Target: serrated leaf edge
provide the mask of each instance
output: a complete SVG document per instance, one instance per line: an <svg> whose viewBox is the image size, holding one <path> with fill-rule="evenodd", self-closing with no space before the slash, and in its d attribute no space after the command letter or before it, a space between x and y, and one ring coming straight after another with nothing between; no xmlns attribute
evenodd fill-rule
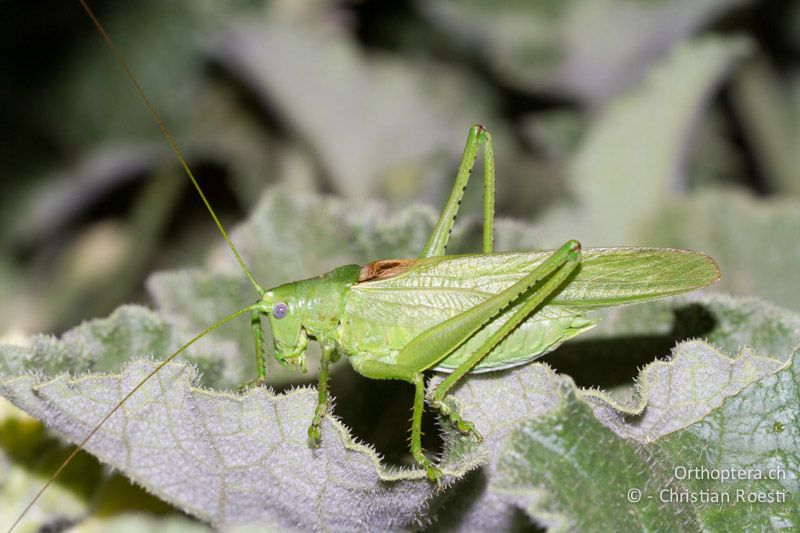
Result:
<svg viewBox="0 0 800 533"><path fill-rule="evenodd" d="M419 468L384 465L380 454L369 444L361 441L351 433L349 428L335 415L327 414L323 416L335 427L346 450L366 455L374 465L378 477L383 481L395 481L425 479L426 471ZM286 401L295 395L307 393L316 394L316 388L309 385L291 387L286 392L277 393L270 387L248 389L244 393L238 394L225 391L219 391L198 386L199 373L196 367L188 361L172 362L166 366L180 367L181 379L188 379L189 393L243 402L250 396L266 392L270 400L277 402ZM70 386L91 380L114 380L121 379L130 367L143 364L156 364L160 362L147 357L140 357L126 362L119 372L98 373L86 372L74 376L65 371L45 381L39 381L35 372L18 376L2 382L4 385L32 379L38 381L30 387L34 393L59 381L66 380ZM461 478L468 472L484 464L484 460L469 459L457 469L443 468L443 473L453 481Z"/></svg>
<svg viewBox="0 0 800 533"><path fill-rule="evenodd" d="M691 339L680 342L674 346L668 359L654 361L646 365L639 373L635 381L634 403L621 402L601 389L585 389L577 387L580 399L596 399L624 416L637 416L643 413L650 401L650 390L648 377L659 368L674 366L685 357L685 349L694 345L701 345L713 352L716 357L732 362L736 362L743 358L763 361L776 364L776 368L768 376L786 367L787 362L779 359L758 354L755 350L747 346L740 349L733 358L712 344L700 339ZM718 404L713 407L718 408L725 398L736 395L738 391L728 395L720 395Z"/></svg>

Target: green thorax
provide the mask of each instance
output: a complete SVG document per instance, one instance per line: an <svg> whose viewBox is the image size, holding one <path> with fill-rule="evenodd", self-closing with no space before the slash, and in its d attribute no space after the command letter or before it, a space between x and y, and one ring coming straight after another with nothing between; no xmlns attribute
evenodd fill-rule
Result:
<svg viewBox="0 0 800 533"><path fill-rule="evenodd" d="M345 295L352 285L356 283L361 269L358 265L347 265L317 277L299 281L293 283L301 322L308 333L315 338L333 336L338 327L343 311Z"/></svg>
<svg viewBox="0 0 800 533"><path fill-rule="evenodd" d="M284 353L297 351L303 347L305 334L321 342L338 342L338 324L343 312L345 295L351 286L357 282L361 268L357 265L345 265L320 276L285 284L267 291L263 299L271 307L283 302L288 308L284 318L276 318L272 312L269 316L271 327L277 350Z"/></svg>

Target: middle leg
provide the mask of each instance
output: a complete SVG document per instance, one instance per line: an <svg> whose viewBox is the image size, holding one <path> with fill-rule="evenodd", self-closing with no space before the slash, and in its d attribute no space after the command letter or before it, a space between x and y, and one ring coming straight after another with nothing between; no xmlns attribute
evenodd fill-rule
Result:
<svg viewBox="0 0 800 533"><path fill-rule="evenodd" d="M334 347L327 345L322 345L322 353L321 366L318 385L318 402L312 422L308 430L308 436L312 447L318 447L321 439L321 434L320 427L322 418L327 412L330 405L330 401L328 391L328 374L330 365L334 352Z"/></svg>
<svg viewBox="0 0 800 533"><path fill-rule="evenodd" d="M415 386L415 392L412 416L411 439L410 450L413 458L426 472L427 478L431 481L435 481L438 485L441 481L442 473L441 469L425 456L421 441L422 433L421 429L425 400L425 394L424 377L421 371L399 365L395 365L377 361L368 361L359 362L357 371L366 377L374 379L395 379L409 382Z"/></svg>

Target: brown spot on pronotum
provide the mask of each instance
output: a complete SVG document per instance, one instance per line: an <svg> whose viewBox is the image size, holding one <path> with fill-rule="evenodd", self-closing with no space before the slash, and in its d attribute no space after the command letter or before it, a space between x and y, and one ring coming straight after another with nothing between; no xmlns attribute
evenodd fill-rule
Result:
<svg viewBox="0 0 800 533"><path fill-rule="evenodd" d="M392 278L408 271L416 262L416 260L410 259L390 259L386 260L381 260L370 263L361 268L360 274L357 282L360 283L370 281L374 281Z"/></svg>

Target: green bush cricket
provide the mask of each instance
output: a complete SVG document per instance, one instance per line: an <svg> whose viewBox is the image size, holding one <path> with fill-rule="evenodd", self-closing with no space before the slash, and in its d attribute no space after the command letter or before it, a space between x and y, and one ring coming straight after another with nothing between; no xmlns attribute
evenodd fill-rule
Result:
<svg viewBox="0 0 800 533"><path fill-rule="evenodd" d="M674 295L706 286L720 278L717 264L705 254L683 250L650 248L602 248L582 250L579 243L572 239L553 252L493 252L495 171L492 139L488 129L476 124L470 130L453 189L425 246L417 258L379 260L363 266L345 265L318 277L292 282L265 291L255 280L226 233L168 131L122 57L84 0L79 0L124 69L200 195L222 235L259 295L257 303L238 311L200 333L166 359L131 390L94 427L29 504L12 529L71 460L108 419L150 378L197 340L224 324L247 313L251 316L258 374L254 384L265 384L268 378L265 366L266 349L262 318L267 316L277 359L281 364L304 366L308 341L314 340L323 348L316 411L310 415L309 442L313 447L321 442L320 424L329 407L328 374L330 364L347 355L354 369L367 378L401 380L415 386L410 451L417 464L425 470L430 481L440 483L442 472L422 451L421 426L425 400L424 372L431 370L450 373L429 395L427 402L461 432L482 440L476 428L443 402L448 393L468 373L506 369L535 360L567 340L593 327L597 320L585 314L591 310ZM481 148L483 152L484 217L482 254L446 255L447 244L474 164Z"/></svg>

